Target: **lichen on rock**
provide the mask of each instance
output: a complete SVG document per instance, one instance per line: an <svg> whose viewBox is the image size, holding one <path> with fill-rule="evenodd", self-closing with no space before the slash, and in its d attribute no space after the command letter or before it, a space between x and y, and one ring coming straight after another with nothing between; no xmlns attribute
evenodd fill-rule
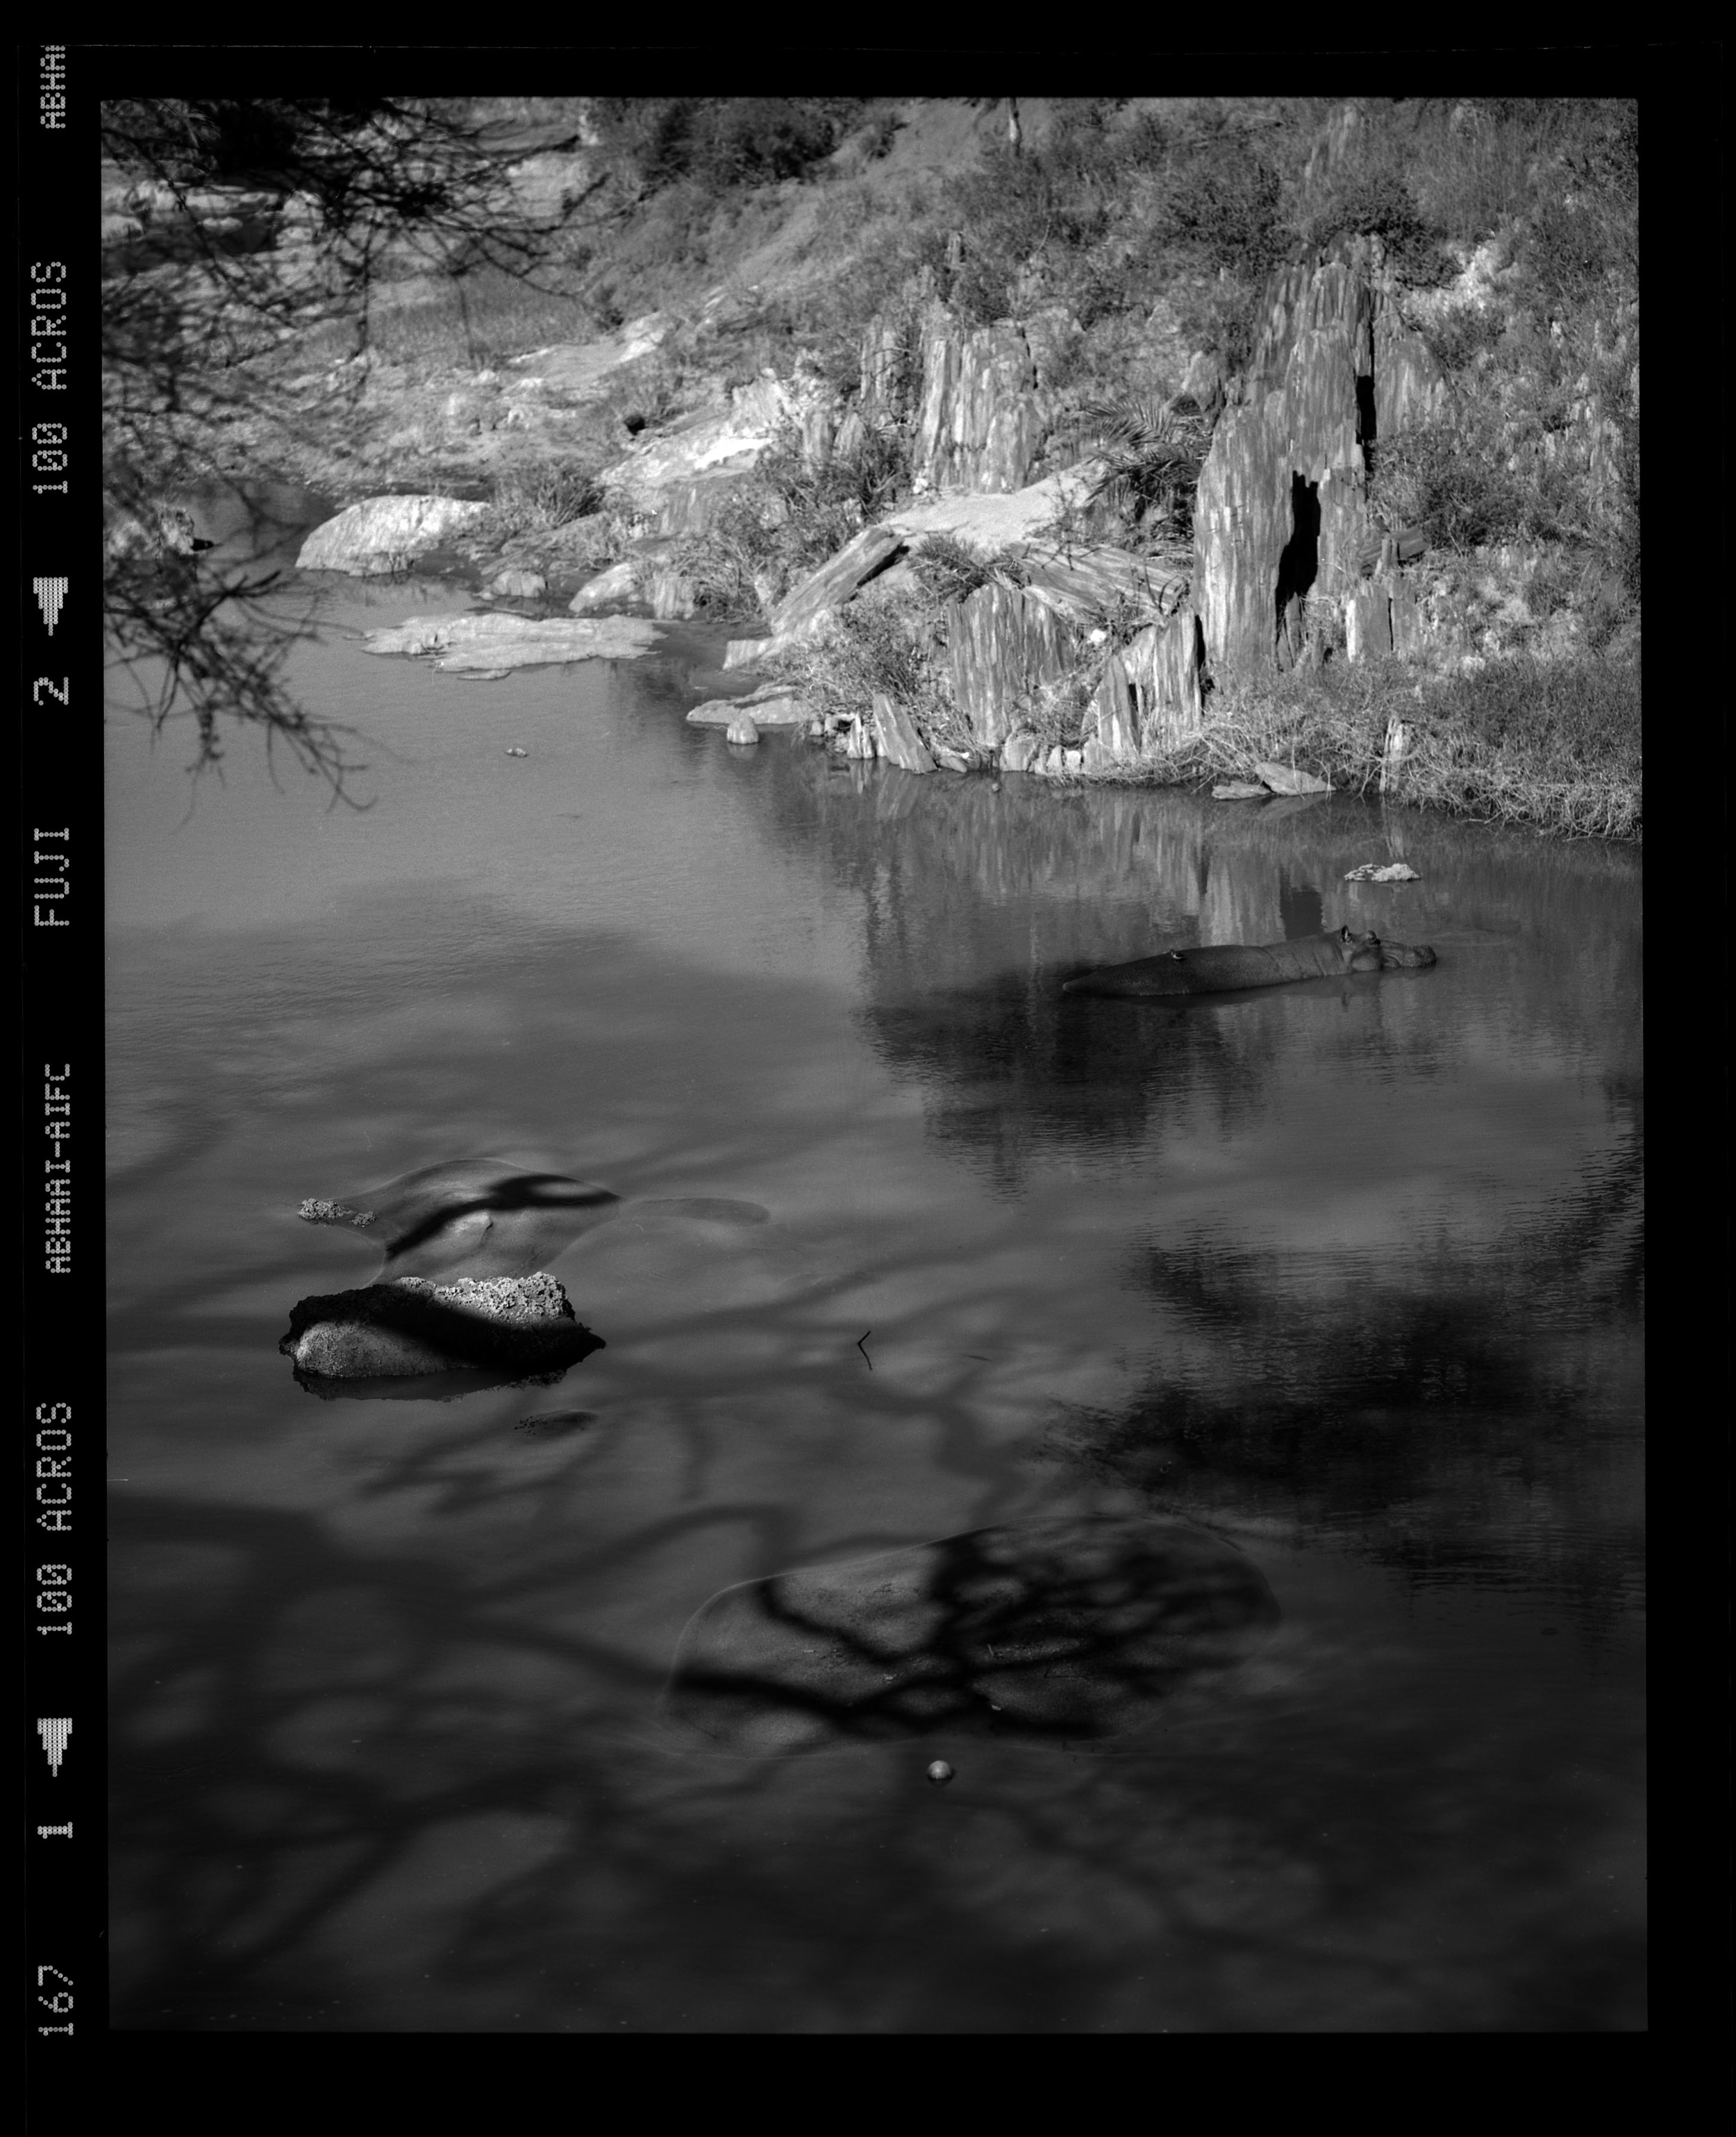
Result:
<svg viewBox="0 0 1736 2137"><path fill-rule="evenodd" d="M578 1322L561 1283L544 1272L522 1278L456 1279L445 1284L410 1276L339 1293L307 1297L296 1303L279 1350L293 1359L298 1370L327 1379L385 1378L435 1372L464 1365L512 1366L532 1373L576 1361L597 1346L597 1340Z"/></svg>

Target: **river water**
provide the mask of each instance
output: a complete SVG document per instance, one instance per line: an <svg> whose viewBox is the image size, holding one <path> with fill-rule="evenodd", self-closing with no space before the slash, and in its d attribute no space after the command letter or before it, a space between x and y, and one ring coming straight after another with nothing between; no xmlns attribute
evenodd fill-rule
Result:
<svg viewBox="0 0 1736 2137"><path fill-rule="evenodd" d="M469 681L360 651L356 632L456 601L427 584L331 591L291 672L305 703L363 731L365 812L236 738L218 787L121 709L109 721L109 1069L114 2022L128 2029L828 2033L1624 2030L1641 2027L1641 863L1634 852L1459 825L1348 797L1267 806L858 767L779 737L744 751L681 718L718 643L673 627L656 657ZM961 1734L748 1756L680 1734L660 1703L683 1627L724 1585L1001 1523L1143 1509L1203 1523L1256 1561L1283 1612L1269 1642L1124 1735L1076 1741ZM357 1236L300 1224L295 1209L448 1159L493 1152L614 1188L622 1211L553 1264L601 1347L551 1387L489 1387L450 1400L319 1400L276 1348L297 1299L369 1282L378 1258ZM1437 967L1177 1006L1063 997L1066 973L1185 941L1264 941L1348 922L1436 947ZM1419 883L1347 884L1350 867L1399 857Z"/></svg>

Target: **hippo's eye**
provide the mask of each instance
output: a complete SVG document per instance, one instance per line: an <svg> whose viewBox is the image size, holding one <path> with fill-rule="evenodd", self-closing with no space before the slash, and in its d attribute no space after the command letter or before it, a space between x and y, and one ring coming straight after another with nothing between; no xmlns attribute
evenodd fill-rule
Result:
<svg viewBox="0 0 1736 2137"><path fill-rule="evenodd" d="M1178 950L1170 952L1169 956L1172 961L1178 962L1185 961L1184 953Z"/></svg>

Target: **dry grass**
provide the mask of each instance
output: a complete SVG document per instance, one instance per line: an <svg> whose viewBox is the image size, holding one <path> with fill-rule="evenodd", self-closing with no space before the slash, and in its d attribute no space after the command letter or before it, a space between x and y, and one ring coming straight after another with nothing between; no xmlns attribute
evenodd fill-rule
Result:
<svg viewBox="0 0 1736 2137"><path fill-rule="evenodd" d="M1477 674L1418 683L1414 671L1389 660L1223 687L1212 692L1201 733L1141 767L1140 781L1163 785L1252 776L1258 762L1290 763L1340 788L1365 792L1381 778L1389 719L1396 716L1406 727L1406 747L1386 791L1396 800L1488 821L1529 825L1551 834L1638 840L1642 830L1640 688L1638 664L1591 658L1550 664L1523 659L1491 664Z"/></svg>

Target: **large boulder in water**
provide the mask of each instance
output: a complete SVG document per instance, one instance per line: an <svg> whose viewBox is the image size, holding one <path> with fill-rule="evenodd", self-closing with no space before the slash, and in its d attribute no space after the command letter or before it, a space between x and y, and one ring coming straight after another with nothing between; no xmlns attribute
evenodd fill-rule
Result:
<svg viewBox="0 0 1736 2137"><path fill-rule="evenodd" d="M298 569L338 571L355 575L373 575L400 570L412 559L435 550L475 524L490 509L485 504L432 495L378 496L354 504L315 528L305 539L298 558Z"/></svg>
<svg viewBox="0 0 1736 2137"><path fill-rule="evenodd" d="M670 1718L738 1751L783 1751L846 1740L906 1737L958 1729L1051 1737L1112 1735L1140 1724L1184 1677L1236 1662L1278 1622L1278 1607L1260 1570L1230 1543L1184 1523L1134 1516L1083 1518L985 1529L841 1565L807 1568L726 1589L702 1607L685 1633L665 1699Z"/></svg>
<svg viewBox="0 0 1736 2137"><path fill-rule="evenodd" d="M578 1322L559 1282L540 1272L529 1277L436 1283L427 1278L402 1278L342 1293L305 1297L291 1308L290 1327L278 1349L294 1361L298 1374L327 1380L392 1379L476 1365L532 1376L572 1365L601 1345Z"/></svg>

